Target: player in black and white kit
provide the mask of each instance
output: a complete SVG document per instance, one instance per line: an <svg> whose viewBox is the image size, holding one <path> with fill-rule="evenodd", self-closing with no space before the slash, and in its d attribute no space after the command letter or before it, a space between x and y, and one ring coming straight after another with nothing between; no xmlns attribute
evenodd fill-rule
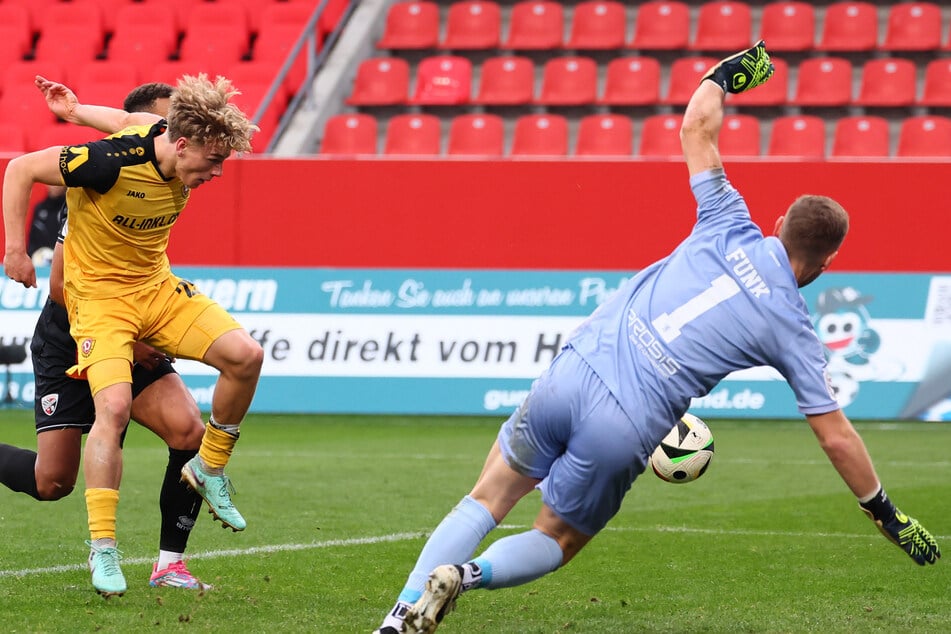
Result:
<svg viewBox="0 0 951 634"><path fill-rule="evenodd" d="M75 486L79 469L83 434L88 433L95 419L94 402L87 382L68 377L65 370L76 363L77 347L73 338L62 296L63 282L63 245L67 224L64 207L50 274L50 295L39 317L30 346L36 386L34 407L37 436L37 452L0 443L0 482L14 491L22 492L42 501L58 500L70 494ZM150 346L140 343L135 345L132 379L132 418L164 439L169 448L169 459L160 494L161 525L159 558L153 567L149 585L205 590L210 588L191 574L183 559L188 538L201 507L202 498L180 480L182 466L197 453L204 431L204 425L197 405L167 357ZM164 116L173 88L166 84L145 84L129 93L124 105L126 112L150 112ZM57 86L56 98L75 100L75 96L62 85L47 83L45 88L37 83L49 100L52 86Z"/></svg>

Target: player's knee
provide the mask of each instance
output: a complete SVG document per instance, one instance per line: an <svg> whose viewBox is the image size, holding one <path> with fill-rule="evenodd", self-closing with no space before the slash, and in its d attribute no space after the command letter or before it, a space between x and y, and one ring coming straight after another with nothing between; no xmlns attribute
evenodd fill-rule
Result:
<svg viewBox="0 0 951 634"><path fill-rule="evenodd" d="M48 478L38 477L36 483L38 496L45 501L55 501L67 497L75 489L75 477L71 480L63 478Z"/></svg>
<svg viewBox="0 0 951 634"><path fill-rule="evenodd" d="M232 362L232 371L237 378L248 380L257 378L260 374L261 368L263 364L264 354L262 346L249 336L243 337L233 344L234 348L231 358L235 361Z"/></svg>
<svg viewBox="0 0 951 634"><path fill-rule="evenodd" d="M205 428L199 413L192 419L192 424L182 428L177 436L175 443L169 442L168 444L170 448L185 450L196 450L200 448Z"/></svg>

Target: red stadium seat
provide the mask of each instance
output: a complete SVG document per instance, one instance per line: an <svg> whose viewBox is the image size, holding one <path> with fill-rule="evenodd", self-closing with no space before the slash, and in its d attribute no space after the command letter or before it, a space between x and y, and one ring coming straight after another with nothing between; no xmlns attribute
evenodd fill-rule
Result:
<svg viewBox="0 0 951 634"><path fill-rule="evenodd" d="M521 116L516 120L511 151L511 156L563 156L568 154L568 126L566 118L560 115L544 114L530 114Z"/></svg>
<svg viewBox="0 0 951 634"><path fill-rule="evenodd" d="M120 9L135 2L137 0L69 0L76 5L84 5L91 10L97 10L101 13L102 25L106 34L111 34L115 31L117 14Z"/></svg>
<svg viewBox="0 0 951 634"><path fill-rule="evenodd" d="M59 62L20 61L12 63L0 70L2 74L2 82L0 82L0 93L6 92L8 88L18 89L24 86L32 87L34 97L39 97L40 101L35 103L42 104L42 94L34 87L34 80L37 74L48 79L59 82L65 82L65 66Z"/></svg>
<svg viewBox="0 0 951 634"><path fill-rule="evenodd" d="M926 116L915 116L904 119L901 124L896 152L896 157L951 157L951 118L942 116L928 115Z"/></svg>
<svg viewBox="0 0 951 634"><path fill-rule="evenodd" d="M424 49L435 48L438 44L440 20L438 7L435 2L427 0L413 0L406 2L398 2L390 6L388 11L383 34L375 46L379 49Z"/></svg>
<svg viewBox="0 0 951 634"><path fill-rule="evenodd" d="M148 4L157 4L163 7L175 20L176 29L179 33L183 33L189 26L188 17L191 11L196 5L200 4L205 0L144 0Z"/></svg>
<svg viewBox="0 0 951 634"><path fill-rule="evenodd" d="M751 90L741 93L731 93L727 95L727 103L736 106L761 106L766 107L787 105L788 99L789 72L788 65L784 60L776 57L770 57L775 68L774 73L766 83Z"/></svg>
<svg viewBox="0 0 951 634"><path fill-rule="evenodd" d="M867 51L875 49L878 43L878 18L876 5L867 2L846 0L829 4L825 10L823 26L817 48L824 51Z"/></svg>
<svg viewBox="0 0 951 634"><path fill-rule="evenodd" d="M446 25L446 34L440 45L442 49L471 50L493 49L499 46L501 35L501 10L499 4L491 0L458 0L449 7Z"/></svg>
<svg viewBox="0 0 951 634"><path fill-rule="evenodd" d="M275 2L271 1L259 9L258 29L262 30L277 26L296 26L301 31L315 10L316 4L309 2ZM252 3L259 0L248 0Z"/></svg>
<svg viewBox="0 0 951 634"><path fill-rule="evenodd" d="M249 40L248 32L236 30L233 26L214 23L201 23L191 25L181 41L178 57L179 61L197 63L203 71L211 77L224 74L225 69L240 61L248 54Z"/></svg>
<svg viewBox="0 0 951 634"><path fill-rule="evenodd" d="M531 103L534 97L535 72L534 63L530 58L519 56L499 56L486 59L482 66L479 92L473 102L486 105L515 105Z"/></svg>
<svg viewBox="0 0 951 634"><path fill-rule="evenodd" d="M27 149L31 151L39 148L39 132L48 125L56 122L56 117L48 110L41 94L31 82L27 84L5 85L3 93L0 97L0 122L14 122L24 130L26 137Z"/></svg>
<svg viewBox="0 0 951 634"><path fill-rule="evenodd" d="M163 61L177 50L178 34L175 18L164 6L157 3L132 3L121 7L115 17L115 32L108 45L108 53L110 57L121 57L126 61L135 63L139 59L154 61L158 54Z"/></svg>
<svg viewBox="0 0 951 634"><path fill-rule="evenodd" d="M575 156L631 156L633 143L633 126L631 120L626 116L615 114L594 114L583 117L579 123Z"/></svg>
<svg viewBox="0 0 951 634"><path fill-rule="evenodd" d="M754 156L760 156L761 136L759 119L751 115L741 114L729 114L724 116L718 141L719 152L723 157Z"/></svg>
<svg viewBox="0 0 951 634"><path fill-rule="evenodd" d="M85 27L71 24L58 25L50 24L44 30L37 41L34 52L34 61L53 62L63 65L66 74L64 79L67 83L72 82L75 68L84 63L94 61L103 50L104 40L101 34L90 30Z"/></svg>
<svg viewBox="0 0 951 634"><path fill-rule="evenodd" d="M320 153L327 155L350 155L377 154L377 142L378 126L376 118L367 114L339 114L330 117L325 124L324 133L321 143Z"/></svg>
<svg viewBox="0 0 951 634"><path fill-rule="evenodd" d="M640 144L638 154L645 157L683 157L683 152L680 139L680 132L683 116L678 114L658 114L649 116L644 119L641 127Z"/></svg>
<svg viewBox="0 0 951 634"><path fill-rule="evenodd" d="M24 131L17 122L9 121L5 121L0 127L0 154L9 153L16 153L18 154L27 152L27 146L26 135Z"/></svg>
<svg viewBox="0 0 951 634"><path fill-rule="evenodd" d="M259 29L262 12L268 7L275 4L285 4L289 6L298 6L302 5L306 8L309 3L302 3L276 2L272 0L214 0L218 5L229 5L237 7L243 11L249 33L252 35L257 33ZM100 0L89 0L92 1L102 1ZM119 0L110 0L114 2ZM310 7L312 11L314 7Z"/></svg>
<svg viewBox="0 0 951 634"><path fill-rule="evenodd" d="M50 5L58 2L60 0L3 0L2 5L13 5L21 7L27 11L29 22L29 27L31 34L35 34L40 31L40 27L43 22L45 14Z"/></svg>
<svg viewBox="0 0 951 634"><path fill-rule="evenodd" d="M278 67L282 66L292 51L302 33L301 27L293 24L275 24L265 28L263 24L253 45L252 60L257 61L277 63ZM320 36L304 44L295 61L289 70L285 80L286 89L293 94L298 90L307 76L308 55L317 53L321 45Z"/></svg>
<svg viewBox="0 0 951 634"><path fill-rule="evenodd" d="M403 114L392 117L388 123L383 153L387 155L436 155L440 154L441 138L441 126L439 118L433 115L425 114Z"/></svg>
<svg viewBox="0 0 951 634"><path fill-rule="evenodd" d="M352 92L346 101L349 105L368 106L376 106L404 104L408 101L409 81L409 65L405 59L393 57L364 59L360 64L357 71Z"/></svg>
<svg viewBox="0 0 951 634"><path fill-rule="evenodd" d="M446 55L439 55L425 58L420 61L416 69L416 85L412 102L421 105L455 105L469 103L471 94L472 70L471 61L466 57Z"/></svg>
<svg viewBox="0 0 951 634"><path fill-rule="evenodd" d="M774 118L767 152L768 156L776 156L793 157L807 159L821 159L825 157L825 120L821 117L809 115L788 115Z"/></svg>
<svg viewBox="0 0 951 634"><path fill-rule="evenodd" d="M682 105L687 103L695 91L703 75L720 60L716 58L703 56L689 56L676 59L670 64L669 81L666 95L664 102L668 104Z"/></svg>
<svg viewBox="0 0 951 634"><path fill-rule="evenodd" d="M562 45L564 26L563 4L549 0L521 0L513 5L510 16L508 36L503 46L508 49L523 50L537 50L558 48Z"/></svg>
<svg viewBox="0 0 951 634"><path fill-rule="evenodd" d="M917 78L916 64L911 60L899 58L878 58L866 61L863 66L859 93L854 103L864 106L891 107L904 107L912 105L916 100Z"/></svg>
<svg viewBox="0 0 951 634"><path fill-rule="evenodd" d="M577 56L568 56L552 58L545 62L541 90L536 103L548 105L578 105L593 104L597 97L597 64L592 58Z"/></svg>
<svg viewBox="0 0 951 634"><path fill-rule="evenodd" d="M24 56L21 45L13 39L3 39L3 30L0 26L0 68L19 62L24 61Z"/></svg>
<svg viewBox="0 0 951 634"><path fill-rule="evenodd" d="M66 27L80 27L88 31L88 36L101 42L104 40L106 34L103 21L103 10L96 3L70 2L58 2L49 4L39 16L38 28L42 36L51 27L59 28Z"/></svg>
<svg viewBox="0 0 951 634"><path fill-rule="evenodd" d="M919 103L924 106L947 107L951 106L951 58L940 58L929 61L926 65L922 96Z"/></svg>
<svg viewBox="0 0 951 634"><path fill-rule="evenodd" d="M32 36L33 30L29 12L27 8L16 4L0 3L0 40L6 42L8 48L14 50L19 58L30 52L32 45Z"/></svg>
<svg viewBox="0 0 951 634"><path fill-rule="evenodd" d="M151 68L155 63L169 61L177 45L177 39L167 39L167 31L162 27L141 26L135 29L121 28L108 41L107 59L129 61L137 67L140 76L151 78Z"/></svg>
<svg viewBox="0 0 951 634"><path fill-rule="evenodd" d="M94 61L82 65L74 72L75 76L71 86L81 103L103 105L121 108L125 98L129 91L141 82L137 68L129 62L107 60L109 61Z"/></svg>
<svg viewBox="0 0 951 634"><path fill-rule="evenodd" d="M273 63L249 61L237 63L226 69L226 77L231 80L235 87L243 93L249 94L260 99L266 96L277 76L278 66ZM285 84L281 82L272 98L276 106L283 110L291 96L287 90Z"/></svg>
<svg viewBox="0 0 951 634"><path fill-rule="evenodd" d="M689 6L684 2L676 0L652 0L639 5L636 18L634 34L628 45L631 48L647 50L679 50L687 48L690 34L691 23Z"/></svg>
<svg viewBox="0 0 951 634"><path fill-rule="evenodd" d="M199 28L203 25L228 26L237 33L243 40L248 41L251 33L249 23L249 18L246 7L242 3L234 2L223 2L219 0L215 2L201 2L194 5L187 13L187 25L185 31L186 35L195 28Z"/></svg>
<svg viewBox="0 0 951 634"><path fill-rule="evenodd" d="M887 119L877 116L849 116L838 119L835 124L833 140L830 156L835 157L862 157L883 158L889 156L890 137L889 124Z"/></svg>
<svg viewBox="0 0 951 634"><path fill-rule="evenodd" d="M711 0L700 5L696 26L696 33L691 48L697 51L736 51L751 46L752 14L749 4L743 1L725 0Z"/></svg>
<svg viewBox="0 0 951 634"><path fill-rule="evenodd" d="M447 154L452 155L499 157L503 156L505 137L503 121L501 117L491 114L470 114L457 115L453 120L450 127Z"/></svg>
<svg viewBox="0 0 951 634"><path fill-rule="evenodd" d="M638 56L613 58L607 65L604 91L599 103L606 105L630 106L637 105L652 105L660 102L660 78L661 74L659 61L655 58Z"/></svg>
<svg viewBox="0 0 951 634"><path fill-rule="evenodd" d="M847 105L852 102L852 78L853 70L851 62L847 59L839 57L822 57L806 59L800 63L798 78L793 104L801 106L814 106L835 107Z"/></svg>
<svg viewBox="0 0 951 634"><path fill-rule="evenodd" d="M167 83L173 86L177 85L179 78L185 75L197 76L200 73L208 71L200 62L187 61L176 61L174 60L156 63L147 72L148 74L144 76L150 81L162 82Z"/></svg>
<svg viewBox="0 0 951 634"><path fill-rule="evenodd" d="M937 4L929 2L902 2L891 5L889 9L885 34L881 48L890 51L928 51L940 49L942 34L942 16L941 9Z"/></svg>
<svg viewBox="0 0 951 634"><path fill-rule="evenodd" d="M626 10L623 4L615 0L585 0L575 5L574 9L569 38L565 44L566 48L581 50L599 50L618 49L624 46L626 38Z"/></svg>
<svg viewBox="0 0 951 634"><path fill-rule="evenodd" d="M765 5L761 11L760 32L760 38L766 41L771 52L795 51L806 51L814 48L815 30L815 11L812 4L795 0L780 0Z"/></svg>

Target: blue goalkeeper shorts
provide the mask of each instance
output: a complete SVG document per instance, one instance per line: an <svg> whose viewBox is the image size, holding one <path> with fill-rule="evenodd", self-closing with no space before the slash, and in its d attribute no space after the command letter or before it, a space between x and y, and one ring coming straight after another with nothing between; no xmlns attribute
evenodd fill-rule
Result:
<svg viewBox="0 0 951 634"><path fill-rule="evenodd" d="M618 511L624 496L637 476L644 471L653 448L645 446L633 423L601 380L579 354L569 347L560 353L545 372L533 384L527 397L500 429L498 440L502 455L507 464L518 473L541 480L537 488L541 491L543 502L572 527L588 535L598 533Z"/></svg>

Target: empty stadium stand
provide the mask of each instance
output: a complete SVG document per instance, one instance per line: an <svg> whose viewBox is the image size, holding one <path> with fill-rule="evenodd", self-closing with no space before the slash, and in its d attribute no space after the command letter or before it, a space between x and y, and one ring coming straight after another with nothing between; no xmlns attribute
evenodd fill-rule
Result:
<svg viewBox="0 0 951 634"><path fill-rule="evenodd" d="M254 148L285 154L369 155L401 154L485 156L678 156L677 121L701 74L726 53L765 37L778 69L769 83L753 92L728 96L722 153L730 158L762 156L890 158L951 156L951 145L942 149L944 123L951 119L951 4L892 0L802 2L798 0L652 0L634 3L597 0L269 0L0 0L0 133L4 147L35 148L51 119L16 101L29 100L32 77L40 73L71 84L83 100L114 103L131 82L173 81L184 72L230 75L242 94L238 102L262 127ZM439 144L406 141L438 129ZM342 141L341 129L361 141Z"/></svg>

